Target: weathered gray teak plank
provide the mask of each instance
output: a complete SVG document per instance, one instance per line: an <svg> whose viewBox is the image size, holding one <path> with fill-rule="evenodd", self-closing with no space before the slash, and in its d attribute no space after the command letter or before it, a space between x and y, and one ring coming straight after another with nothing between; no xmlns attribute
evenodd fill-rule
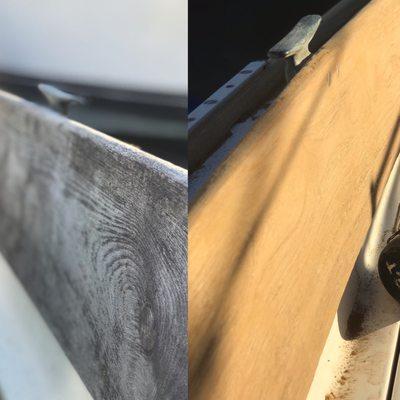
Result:
<svg viewBox="0 0 400 400"><path fill-rule="evenodd" d="M185 171L155 158L48 110L0 91L0 248L35 302L95 399L187 399L187 339L186 330L187 300L186 279L187 183Z"/></svg>

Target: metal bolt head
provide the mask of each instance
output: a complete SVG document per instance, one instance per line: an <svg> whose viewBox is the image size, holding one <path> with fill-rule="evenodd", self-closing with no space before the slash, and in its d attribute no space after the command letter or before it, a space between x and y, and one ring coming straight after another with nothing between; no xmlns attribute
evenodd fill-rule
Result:
<svg viewBox="0 0 400 400"><path fill-rule="evenodd" d="M399 302L400 302L400 235L396 235L390 240L382 251L379 258L378 265L378 270L380 278L384 286L391 296Z"/></svg>

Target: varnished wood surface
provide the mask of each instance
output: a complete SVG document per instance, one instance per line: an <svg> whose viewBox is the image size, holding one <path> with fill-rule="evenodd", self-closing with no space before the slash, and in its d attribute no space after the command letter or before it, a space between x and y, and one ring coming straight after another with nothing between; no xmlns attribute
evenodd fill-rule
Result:
<svg viewBox="0 0 400 400"><path fill-rule="evenodd" d="M187 399L186 273L187 179L183 170L56 114L0 91L0 248L35 302L95 399L161 399Z"/></svg>
<svg viewBox="0 0 400 400"><path fill-rule="evenodd" d="M374 0L329 41L309 62L218 170L190 210L189 219L189 319L190 391L192 400L259 400L304 399L307 394L316 366L346 283L364 239L383 186L399 149L400 70L400 3L396 0Z"/></svg>

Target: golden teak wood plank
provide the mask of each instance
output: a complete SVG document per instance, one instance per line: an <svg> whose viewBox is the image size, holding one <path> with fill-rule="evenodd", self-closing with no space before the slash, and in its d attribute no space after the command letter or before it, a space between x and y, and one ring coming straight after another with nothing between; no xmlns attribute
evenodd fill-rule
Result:
<svg viewBox="0 0 400 400"><path fill-rule="evenodd" d="M212 180L191 208L189 218L189 300L190 388L192 400L279 399L305 399L318 360L346 283L370 223L372 213L399 148L398 128L400 105L400 2L396 0L375 0L368 5L326 44L294 80L218 170Z"/></svg>

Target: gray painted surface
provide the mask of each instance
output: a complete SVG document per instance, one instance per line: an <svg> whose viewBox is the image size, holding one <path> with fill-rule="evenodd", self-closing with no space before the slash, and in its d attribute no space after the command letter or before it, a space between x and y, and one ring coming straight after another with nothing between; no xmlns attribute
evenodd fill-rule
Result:
<svg viewBox="0 0 400 400"><path fill-rule="evenodd" d="M95 399L185 399L187 395L187 337L186 333L187 295L186 279L187 203L187 181L185 171L52 112L0 91L0 249L24 285Z"/></svg>

